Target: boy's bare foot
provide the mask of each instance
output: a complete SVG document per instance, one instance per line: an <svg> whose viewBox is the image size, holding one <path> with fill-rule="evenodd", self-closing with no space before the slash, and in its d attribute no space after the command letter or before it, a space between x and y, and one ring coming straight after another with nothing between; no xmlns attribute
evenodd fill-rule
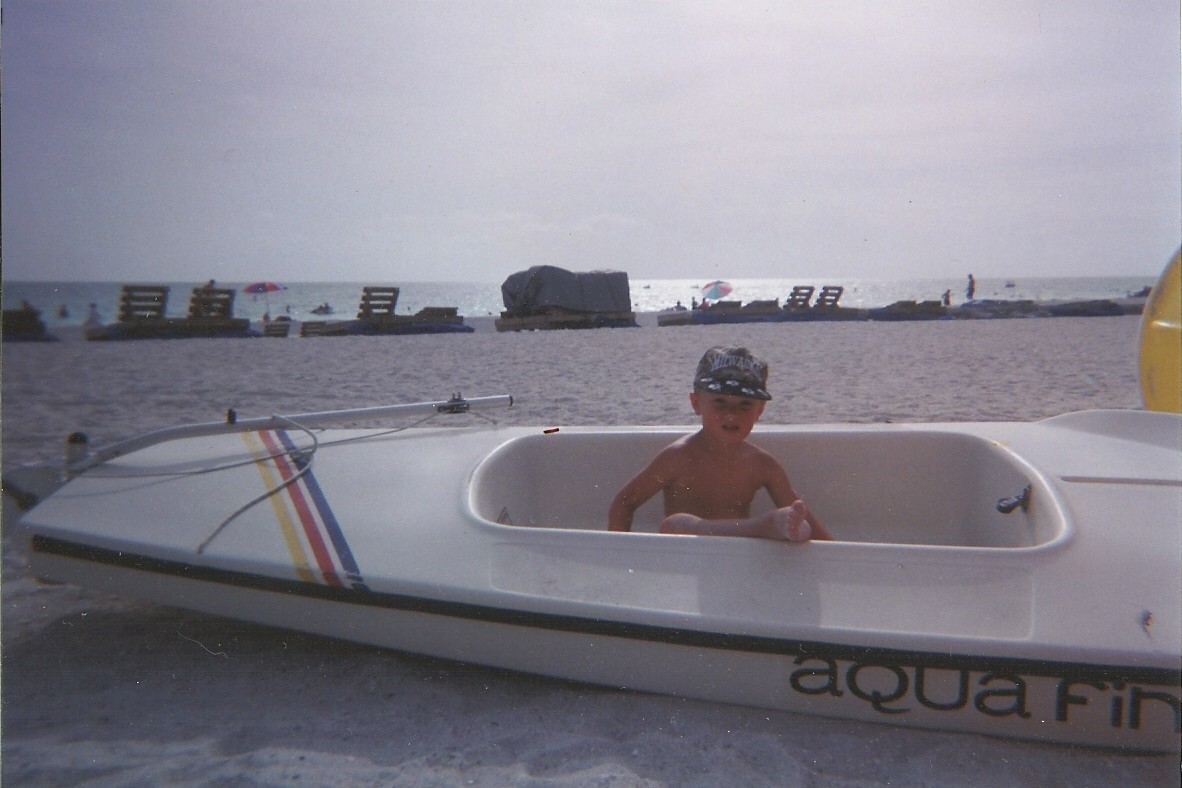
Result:
<svg viewBox="0 0 1182 788"><path fill-rule="evenodd" d="M802 502L798 500L788 507L777 509L769 514L770 522L775 538L796 542L808 541L811 536L811 528L806 519L806 510Z"/></svg>

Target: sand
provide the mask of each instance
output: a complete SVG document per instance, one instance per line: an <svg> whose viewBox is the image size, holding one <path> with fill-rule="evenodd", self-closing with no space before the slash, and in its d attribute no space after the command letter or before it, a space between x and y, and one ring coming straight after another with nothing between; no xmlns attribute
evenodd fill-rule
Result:
<svg viewBox="0 0 1182 788"><path fill-rule="evenodd" d="M79 588L37 585L24 567L24 550L7 501L3 526L3 781L5 785L719 785L1177 785L1178 760L841 721L586 686L397 653L94 594ZM773 395L765 423L1035 419L1082 408L1139 407L1135 359L1137 317L915 323L798 324L497 334L482 324L476 334L416 337L157 341L88 344L69 332L59 344L7 344L3 349L3 459L5 466L59 455L65 434L83 428L99 443L175 423L218 419L229 406L249 416L444 398L456 390L470 396L511 393L518 403L497 420L517 424L689 424L688 381L701 351L714 344L746 344L771 362Z"/></svg>

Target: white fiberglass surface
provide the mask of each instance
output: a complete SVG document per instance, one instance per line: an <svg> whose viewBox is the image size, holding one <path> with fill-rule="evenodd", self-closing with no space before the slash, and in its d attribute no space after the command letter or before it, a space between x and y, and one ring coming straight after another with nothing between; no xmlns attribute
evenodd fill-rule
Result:
<svg viewBox="0 0 1182 788"><path fill-rule="evenodd" d="M757 432L752 439L779 459L799 493L839 541L1007 548L1029 547L1053 541L1065 528L1061 509L1036 473L1012 454L988 440L956 432L867 430L863 431ZM681 434L673 431L603 432L532 435L509 441L487 457L473 475L470 499L475 515L488 521L512 526L606 530L608 508L615 493L663 447ZM638 510L633 530L655 532L663 513L659 496ZM1004 515L996 508L1000 499L1018 496L1028 484L1033 486L1028 504ZM760 492L752 513L770 509L770 498Z"/></svg>

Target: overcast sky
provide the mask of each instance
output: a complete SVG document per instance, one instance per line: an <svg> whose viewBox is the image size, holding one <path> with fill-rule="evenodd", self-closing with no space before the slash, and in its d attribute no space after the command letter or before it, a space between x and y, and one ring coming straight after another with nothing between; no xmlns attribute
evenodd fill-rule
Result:
<svg viewBox="0 0 1182 788"><path fill-rule="evenodd" d="M1182 241L1182 184L1179 5L1178 0L925 2L570 2L281 0L3 0L2 220L4 277L14 279L500 281L513 271L544 262L578 270L616 267L636 278L875 277L1139 275L1158 272Z"/></svg>

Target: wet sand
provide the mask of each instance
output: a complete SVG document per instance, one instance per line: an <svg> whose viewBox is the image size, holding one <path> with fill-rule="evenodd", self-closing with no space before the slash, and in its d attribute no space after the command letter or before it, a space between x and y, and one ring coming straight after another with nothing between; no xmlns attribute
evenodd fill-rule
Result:
<svg viewBox="0 0 1182 788"><path fill-rule="evenodd" d="M208 784L495 785L1175 785L1178 758L1136 755L851 722L620 691L412 656L95 594L78 588L36 584L24 568L24 549L7 500L3 528L3 779L5 785L204 785ZM74 334L55 344L7 344L3 349L3 461L5 466L58 456L67 433L82 428L96 444L176 423L219 419L232 406L244 417L446 398L455 390L469 396L512 393L517 404L495 418L511 424L691 424L687 393L697 358L712 344L744 344L770 361L772 394L764 423L1031 420L1079 409L1139 407L1135 358L1138 318L1133 316L921 323L792 324L463 335L84 343Z"/></svg>

